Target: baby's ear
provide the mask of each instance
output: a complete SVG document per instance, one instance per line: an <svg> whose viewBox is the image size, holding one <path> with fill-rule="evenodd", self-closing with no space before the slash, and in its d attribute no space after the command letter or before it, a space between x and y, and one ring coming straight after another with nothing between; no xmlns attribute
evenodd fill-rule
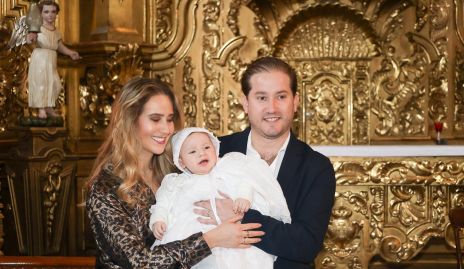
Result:
<svg viewBox="0 0 464 269"><path fill-rule="evenodd" d="M185 169L185 166L182 160L183 159L179 157L178 161L180 166L184 169Z"/></svg>

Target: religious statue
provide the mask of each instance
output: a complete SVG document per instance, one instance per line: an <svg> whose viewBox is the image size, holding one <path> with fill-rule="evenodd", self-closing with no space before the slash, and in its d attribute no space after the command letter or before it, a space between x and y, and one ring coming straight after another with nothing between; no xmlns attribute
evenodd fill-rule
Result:
<svg viewBox="0 0 464 269"><path fill-rule="evenodd" d="M10 48L19 45L35 43L36 45L32 53L28 73L28 80L29 90L28 101L29 107L37 109L37 114L38 122L44 122L47 126L47 118L61 118L61 116L55 112L54 108L62 87L57 68L57 51L69 56L72 60L77 60L81 58L77 52L68 48L63 43L60 32L55 28L55 21L60 9L58 4L51 0L41 0L38 5L42 22L38 32L30 32L34 27L27 25L27 21L22 17L18 21L9 44Z"/></svg>

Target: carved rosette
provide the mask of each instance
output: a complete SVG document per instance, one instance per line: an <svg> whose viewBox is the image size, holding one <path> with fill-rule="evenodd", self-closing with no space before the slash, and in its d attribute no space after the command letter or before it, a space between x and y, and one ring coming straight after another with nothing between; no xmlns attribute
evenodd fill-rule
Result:
<svg viewBox="0 0 464 269"><path fill-rule="evenodd" d="M183 111L185 122L185 127L192 126L196 126L197 110L197 105L196 86L193 78L192 77L192 72L194 68L192 64L191 57L184 58L183 77L183 87L182 85L183 93L182 99L183 103Z"/></svg>
<svg viewBox="0 0 464 269"><path fill-rule="evenodd" d="M139 47L137 44L119 45L117 51L105 62L104 66L92 66L88 67L85 74L84 81L79 87L80 97L80 105L82 116L82 128L94 134L100 133L109 123L111 112L111 106L117 94L125 83L133 77L141 76L143 72L141 65L141 58L139 52Z"/></svg>
<svg viewBox="0 0 464 269"><path fill-rule="evenodd" d="M202 94L202 104L204 123L206 128L212 131L221 131L221 115L220 111L221 103L221 74L216 65L214 59L220 49L221 39L218 23L220 12L221 0L208 0L203 6L203 12L204 16L203 27L204 32L203 41L202 68L204 76L204 88Z"/></svg>

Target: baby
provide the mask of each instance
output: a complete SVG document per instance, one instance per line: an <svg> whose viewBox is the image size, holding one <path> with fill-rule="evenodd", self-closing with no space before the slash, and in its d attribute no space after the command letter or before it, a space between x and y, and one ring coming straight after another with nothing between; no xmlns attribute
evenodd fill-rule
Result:
<svg viewBox="0 0 464 269"><path fill-rule="evenodd" d="M215 200L218 196L218 191L225 193L234 199L234 211L243 213L247 211L250 207L259 211L263 214L276 218L288 223L290 222L290 214L281 189L270 168L263 160L247 156L241 153L233 152L218 158L219 152L219 140L211 133L205 129L192 127L183 129L172 137L173 159L175 164L183 173L166 175L156 194L156 204L152 206L151 210L150 226L157 240L154 245L158 245L185 238L199 231L206 232L215 226L202 224L197 221L197 215L193 213L194 207L193 203L200 200L210 200L212 207L211 217L220 223L216 213ZM236 249L216 248L212 250L213 254L192 268L273 268L274 256L266 253L255 247L244 249Z"/></svg>

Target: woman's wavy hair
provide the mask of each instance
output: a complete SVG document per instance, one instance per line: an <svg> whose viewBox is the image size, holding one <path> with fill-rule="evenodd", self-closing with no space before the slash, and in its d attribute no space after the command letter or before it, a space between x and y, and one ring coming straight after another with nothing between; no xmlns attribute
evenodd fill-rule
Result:
<svg viewBox="0 0 464 269"><path fill-rule="evenodd" d="M145 105L152 96L159 95L164 95L168 97L173 105L174 119L175 126L179 126L180 116L177 101L174 94L166 84L157 79L143 78L136 78L129 81L122 89L112 106L112 111L109 125L107 129L107 137L100 148L90 177L87 183L87 188L91 187L100 173L107 165L111 165L115 175L122 179L122 183L117 192L120 198L130 205L134 205L136 197L130 197L129 193L142 179L138 169L138 155L142 148L141 142L136 134L137 132L137 122L139 117L142 113ZM175 168L172 161L172 150L169 142L164 152L159 155L154 155L150 167L153 172L153 177L159 186L164 175L173 172Z"/></svg>

